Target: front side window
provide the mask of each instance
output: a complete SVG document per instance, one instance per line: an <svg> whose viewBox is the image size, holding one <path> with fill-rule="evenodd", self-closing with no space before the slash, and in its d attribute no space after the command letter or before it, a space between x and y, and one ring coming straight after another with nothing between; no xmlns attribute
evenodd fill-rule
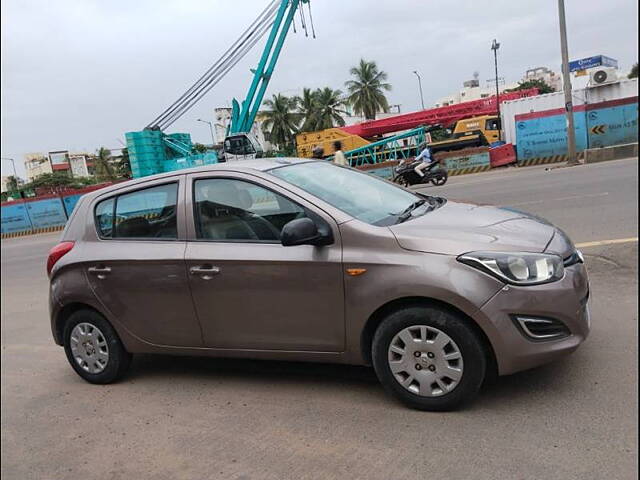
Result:
<svg viewBox="0 0 640 480"><path fill-rule="evenodd" d="M397 223L408 209L419 202L422 198L377 177L351 169L339 167L325 162L310 162L274 168L269 173L298 187L355 218L370 224L380 226L385 226ZM427 209L437 206L423 201L424 206L420 213L426 213Z"/></svg>
<svg viewBox="0 0 640 480"><path fill-rule="evenodd" d="M500 126L500 122L499 119L491 119L486 121L486 130L499 130Z"/></svg>
<svg viewBox="0 0 640 480"><path fill-rule="evenodd" d="M282 196L272 191L252 183L233 179L212 178L208 179L196 180L194 186L196 238L221 241L279 242L282 228L289 221L306 216L304 208Z"/></svg>
<svg viewBox="0 0 640 480"><path fill-rule="evenodd" d="M97 229L101 238L160 238L177 239L177 220L176 211L178 183L170 184L148 188L121 195L101 202L96 206L95 215Z"/></svg>

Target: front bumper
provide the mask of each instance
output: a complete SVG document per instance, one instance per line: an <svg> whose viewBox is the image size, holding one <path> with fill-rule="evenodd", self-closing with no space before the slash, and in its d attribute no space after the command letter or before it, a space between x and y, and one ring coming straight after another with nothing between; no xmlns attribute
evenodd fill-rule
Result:
<svg viewBox="0 0 640 480"><path fill-rule="evenodd" d="M547 363L574 351L589 336L590 322L588 301L589 293L589 284L586 270L583 264L579 263L565 269L565 275L561 280L552 283L528 287L506 286L482 306L478 313L481 317L480 322L487 327L485 331L493 347L500 375L506 375ZM512 320L513 314L556 319L564 323L571 333L563 338L545 341L533 341L525 337Z"/></svg>

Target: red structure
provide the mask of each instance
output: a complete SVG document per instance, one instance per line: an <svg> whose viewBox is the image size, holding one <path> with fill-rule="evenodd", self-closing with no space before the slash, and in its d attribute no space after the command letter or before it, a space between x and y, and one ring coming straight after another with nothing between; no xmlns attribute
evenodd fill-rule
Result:
<svg viewBox="0 0 640 480"><path fill-rule="evenodd" d="M497 114L496 96L491 96L483 99L442 107L435 108L362 123L340 128L350 134L368 138L393 132L411 129L423 125L441 124L446 128L461 119L476 116ZM500 102L538 95L538 89L532 89L500 94Z"/></svg>

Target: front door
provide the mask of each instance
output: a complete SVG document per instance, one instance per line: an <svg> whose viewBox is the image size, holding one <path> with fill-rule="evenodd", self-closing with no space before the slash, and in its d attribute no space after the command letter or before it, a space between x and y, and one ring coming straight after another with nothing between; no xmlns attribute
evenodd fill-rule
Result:
<svg viewBox="0 0 640 480"><path fill-rule="evenodd" d="M262 186L258 177L239 174L218 176L213 178L201 174L189 176L187 211L194 217L185 256L195 307L202 327L205 346L215 348L338 352L344 350L344 298L340 239L332 219L316 211L302 199L293 200L274 185ZM333 245L318 247L307 245L285 247L280 244L280 232L285 222L308 215L317 222L325 222L335 231Z"/></svg>
<svg viewBox="0 0 640 480"><path fill-rule="evenodd" d="M82 243L81 247L88 250L84 255L93 260L86 264L85 273L93 292L115 320L139 339L158 345L192 347L202 347L202 335L192 302L184 260L186 244L184 237L184 218L177 202L180 185L176 179L159 185L135 189L98 201L95 208L96 239Z"/></svg>

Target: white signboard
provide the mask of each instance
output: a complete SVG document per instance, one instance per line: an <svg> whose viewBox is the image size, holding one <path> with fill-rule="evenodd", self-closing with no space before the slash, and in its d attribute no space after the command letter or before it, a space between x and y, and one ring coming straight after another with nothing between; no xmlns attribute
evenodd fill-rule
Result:
<svg viewBox="0 0 640 480"><path fill-rule="evenodd" d="M87 167L86 156L82 155L75 156L70 156L69 160L72 176L83 177L89 176L88 168Z"/></svg>

